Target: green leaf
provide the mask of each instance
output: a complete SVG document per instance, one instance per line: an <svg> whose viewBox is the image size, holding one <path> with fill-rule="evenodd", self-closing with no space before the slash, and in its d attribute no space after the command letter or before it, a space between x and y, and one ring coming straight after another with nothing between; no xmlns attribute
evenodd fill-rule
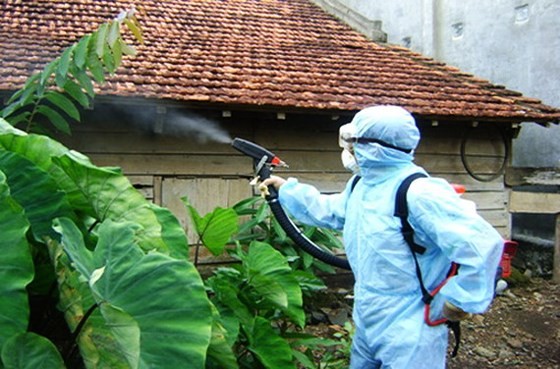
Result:
<svg viewBox="0 0 560 369"><path fill-rule="evenodd" d="M64 95L56 91L51 91L45 94L45 98L52 103L61 110L67 114L67 115L76 120L80 120L80 114L73 102Z"/></svg>
<svg viewBox="0 0 560 369"><path fill-rule="evenodd" d="M292 273L298 282L302 290L313 292L323 290L327 288L323 281L314 274L312 273L301 270L297 270Z"/></svg>
<svg viewBox="0 0 560 369"><path fill-rule="evenodd" d="M29 78L25 86L22 90L21 94L17 93L13 96L18 95L18 99L13 102L2 110L2 117L6 118L12 114L19 109L25 107L37 98L35 94L39 86L37 79L41 75L37 74Z"/></svg>
<svg viewBox="0 0 560 369"><path fill-rule="evenodd" d="M82 37L76 46L76 48L74 54L74 63L80 70L84 69L87 57L88 46L91 36L92 35L87 35L83 37Z"/></svg>
<svg viewBox="0 0 560 369"><path fill-rule="evenodd" d="M200 276L193 265L184 260L177 260L156 252L145 254L137 247L135 233L138 227L130 223L115 223L107 220L99 228L99 240L93 253L87 249L71 221L60 219L56 229L62 236L61 242L69 256L87 281L98 303L107 304L127 314L123 319L116 314L110 319L111 327L126 326L130 328L132 318L137 323L140 330L140 367L151 367L157 364L161 368L178 368L187 363L194 368L203 368L207 349L210 341L212 318L211 306L207 298ZM122 333L114 335L122 347L127 347L127 355L135 350L135 341ZM89 258L93 258L93 267L89 267Z"/></svg>
<svg viewBox="0 0 560 369"><path fill-rule="evenodd" d="M120 23L115 21L111 21L113 22L110 22L109 30L107 36L107 41L108 45L112 48L117 44L117 41L120 37Z"/></svg>
<svg viewBox="0 0 560 369"><path fill-rule="evenodd" d="M25 213L31 225L31 229L36 240L41 242L44 236L49 236L53 237L56 235L51 228L51 222L53 218L60 216L73 217L73 212L65 198L65 194L58 187L55 181L50 177L48 173L38 167L32 162L20 155L0 148L0 170L6 174L12 197L25 209Z"/></svg>
<svg viewBox="0 0 560 369"><path fill-rule="evenodd" d="M174 216L162 209L157 210L138 190L133 187L128 178L111 170L97 167L84 157L79 156L71 151L60 157L53 158L53 162L61 168L71 180L92 207L95 217L101 221L108 219L116 221L131 221L141 226L142 230L136 235L142 248L146 251L156 250L181 259L186 259L188 254L188 248L186 244L186 237L177 236L179 224ZM174 233L162 234L163 230Z"/></svg>
<svg viewBox="0 0 560 369"><path fill-rule="evenodd" d="M63 88L67 79L68 72L72 53L75 47L74 45L69 47L64 51L59 60L60 60L56 73L55 81L58 87Z"/></svg>
<svg viewBox="0 0 560 369"><path fill-rule="evenodd" d="M105 50L102 59L105 66L108 72L112 74L116 69L114 62L114 61L111 50L107 44L104 45Z"/></svg>
<svg viewBox="0 0 560 369"><path fill-rule="evenodd" d="M74 270L67 256L59 243L51 239L47 244L51 259L55 269L58 283L59 299L58 307L63 312L70 331L75 331L87 312L96 304L88 284L80 274ZM85 323L77 339L81 355L86 368L130 369L125 353L121 352L120 345L116 340L114 333L109 327L101 312L101 308L96 308Z"/></svg>
<svg viewBox="0 0 560 369"><path fill-rule="evenodd" d="M15 126L22 122L26 122L30 116L32 112L26 111L23 112L17 115L10 117L9 116L10 124L14 126Z"/></svg>
<svg viewBox="0 0 560 369"><path fill-rule="evenodd" d="M132 46L125 43L124 41L120 40L119 41L119 42L121 45L122 52L124 55L135 56L137 53L136 49Z"/></svg>
<svg viewBox="0 0 560 369"><path fill-rule="evenodd" d="M140 351L140 338L141 332L138 324L130 315L120 308L105 302L100 302L100 307L102 315L106 321L106 324L119 346L119 350L126 359L131 368L137 368L139 364L141 354Z"/></svg>
<svg viewBox="0 0 560 369"><path fill-rule="evenodd" d="M232 350L231 345L228 341L227 337L228 335L228 331L221 323L220 316L217 309L212 305L213 316L212 333L210 344L208 348L206 356L207 356L206 369L238 369L239 367L235 356Z"/></svg>
<svg viewBox="0 0 560 369"><path fill-rule="evenodd" d="M253 196L246 199L242 200L235 204L234 204L232 208L234 209L239 216L246 215L254 215L256 211L255 210L255 205L260 202L262 207L264 202L262 198L259 196Z"/></svg>
<svg viewBox="0 0 560 369"><path fill-rule="evenodd" d="M292 354L303 367L309 369L314 369L316 368L316 364L307 356L303 353L297 350L293 349Z"/></svg>
<svg viewBox="0 0 560 369"><path fill-rule="evenodd" d="M86 63L87 67L92 74L94 79L98 83L104 83L105 81L103 66L98 56L95 51L90 51L87 58Z"/></svg>
<svg viewBox="0 0 560 369"><path fill-rule="evenodd" d="M241 277L240 273L230 268L220 268L218 274L208 279L207 283L215 293L219 302L228 308L237 317L239 321L246 325L252 324L253 316L246 305L241 302L238 295L239 290L235 285L235 277L232 281L231 275L223 272L227 270L231 272L238 277Z"/></svg>
<svg viewBox="0 0 560 369"><path fill-rule="evenodd" d="M122 61L123 50L122 49L122 43L120 42L115 42L112 47L113 63L116 69L121 65Z"/></svg>
<svg viewBox="0 0 560 369"><path fill-rule="evenodd" d="M143 43L143 40L142 31L137 22L135 18L130 18L132 19L125 19L124 22L134 35L137 40L141 43Z"/></svg>
<svg viewBox="0 0 560 369"><path fill-rule="evenodd" d="M261 317L256 317L252 329L247 330L249 341L249 350L255 354L259 360L266 368L283 369L295 369L296 367L293 361L291 349L287 342L274 331L270 325L269 321Z"/></svg>
<svg viewBox="0 0 560 369"><path fill-rule="evenodd" d="M7 340L14 335L25 332L28 326L29 306L26 288L33 278L34 272L32 258L26 235L29 225L22 207L12 198L4 173L0 170L0 223L2 227L2 235L0 239L0 282L0 295L2 299L0 306L0 349L4 346Z"/></svg>
<svg viewBox="0 0 560 369"><path fill-rule="evenodd" d="M103 23L98 29L96 33L97 33L96 43L95 46L95 50L99 58L102 58L105 50L105 45L107 41L106 38L107 37L108 25L107 23Z"/></svg>
<svg viewBox="0 0 560 369"><path fill-rule="evenodd" d="M89 107L90 102L87 96L82 90L81 86L80 86L71 80L67 80L66 84L64 86L64 91L71 97L78 102L81 106L85 108Z"/></svg>
<svg viewBox="0 0 560 369"><path fill-rule="evenodd" d="M74 67L71 71L72 74L78 83L86 92L89 96L89 97L94 98L95 94L94 88L92 80L88 74L83 70L75 68Z"/></svg>
<svg viewBox="0 0 560 369"><path fill-rule="evenodd" d="M305 315L303 309L302 293L297 280L294 276L288 263L281 253L268 244L260 242L254 241L250 243L248 255L243 261L249 282L260 294L276 305L297 324L302 327L305 325ZM288 300L286 305L278 292L279 286Z"/></svg>
<svg viewBox="0 0 560 369"><path fill-rule="evenodd" d="M54 344L46 338L31 332L14 335L5 345L2 350L2 360L6 369L34 369L38 368L45 369L66 369L63 360Z"/></svg>
<svg viewBox="0 0 560 369"><path fill-rule="evenodd" d="M45 105L41 105L36 109L37 113L41 114L48 118L51 123L60 131L67 134L70 134L70 128L68 123L64 117L59 113L53 109Z"/></svg>
<svg viewBox="0 0 560 369"><path fill-rule="evenodd" d="M60 143L46 136L34 134L28 134L13 127L0 118L0 146L7 150L20 155L33 163L41 170L49 174L56 183L61 191L63 191L68 202L76 211L93 216L94 212L91 206L80 190L62 169L52 163L52 157L62 156L70 151Z"/></svg>
<svg viewBox="0 0 560 369"><path fill-rule="evenodd" d="M161 227L161 234L164 242L172 251L171 255L181 258L186 258L188 254L188 243L185 231L177 218L169 209L158 206L148 201L148 206L153 212L157 220Z"/></svg>
<svg viewBox="0 0 560 369"><path fill-rule="evenodd" d="M60 62L60 59L55 59L55 60L51 62L46 66L45 67L40 75L41 76L39 84L44 85L45 85L54 71L58 66Z"/></svg>
<svg viewBox="0 0 560 369"><path fill-rule="evenodd" d="M183 196L182 200L186 207L192 219L197 233L206 247L215 255L219 255L223 253L226 244L234 233L238 231L238 217L234 210L230 208L223 209L219 207L215 209L201 218L197 211L190 204L187 198Z"/></svg>

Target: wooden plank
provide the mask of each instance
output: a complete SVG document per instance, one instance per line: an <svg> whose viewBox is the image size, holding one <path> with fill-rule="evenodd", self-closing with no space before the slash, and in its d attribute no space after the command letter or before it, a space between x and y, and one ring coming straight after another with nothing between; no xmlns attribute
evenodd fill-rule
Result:
<svg viewBox="0 0 560 369"><path fill-rule="evenodd" d="M484 210L505 210L506 206L506 194L503 192L466 192L462 197L467 200L475 202L479 211Z"/></svg>
<svg viewBox="0 0 560 369"><path fill-rule="evenodd" d="M508 167L506 171L505 181L508 186L541 185L552 185L556 186L560 185L560 168L536 168L514 167Z"/></svg>
<svg viewBox="0 0 560 369"><path fill-rule="evenodd" d="M560 193L539 193L531 192L511 191L509 201L509 211L513 213L529 213L552 214L560 213Z"/></svg>
<svg viewBox="0 0 560 369"><path fill-rule="evenodd" d="M132 175L134 176L127 176L127 177L131 183L135 186L152 187L153 185L153 176L149 175L143 176L136 176Z"/></svg>
<svg viewBox="0 0 560 369"><path fill-rule="evenodd" d="M461 160L460 155L421 154L417 154L415 162L419 165L424 167L429 173L448 173L457 174L466 173L466 170ZM476 174L488 175L496 173L500 168L502 163L503 158L483 157L472 158L469 164Z"/></svg>
<svg viewBox="0 0 560 369"><path fill-rule="evenodd" d="M509 227L509 218L508 214L504 211L500 210L487 210L481 209L483 210L478 210L479 215L482 217L494 227L496 228L505 227Z"/></svg>
<svg viewBox="0 0 560 369"><path fill-rule="evenodd" d="M111 154L94 154L89 156L94 164L100 166L117 166L121 168L126 175L195 175L199 176L212 175L241 175L252 176L252 162L244 156L236 155L191 155L187 154L183 155L153 155L121 154L117 155Z"/></svg>
<svg viewBox="0 0 560 369"><path fill-rule="evenodd" d="M555 238L555 242L553 266L553 281L556 283L560 283L560 213L556 217Z"/></svg>
<svg viewBox="0 0 560 369"><path fill-rule="evenodd" d="M159 205L160 207L162 204L162 176L154 176L153 178L154 198L153 200L155 204Z"/></svg>

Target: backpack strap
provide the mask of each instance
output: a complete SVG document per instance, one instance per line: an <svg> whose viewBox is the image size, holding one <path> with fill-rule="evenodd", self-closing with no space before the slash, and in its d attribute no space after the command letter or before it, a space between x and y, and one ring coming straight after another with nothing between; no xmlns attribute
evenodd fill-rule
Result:
<svg viewBox="0 0 560 369"><path fill-rule="evenodd" d="M423 173L414 173L403 180L397 190L394 215L400 218L402 227L402 233L405 240L411 250L415 264L416 273L420 286L422 294L422 300L425 304L429 304L432 301L433 297L426 288L423 281L422 274L416 254L423 254L426 250L426 248L415 243L413 239L413 231L412 227L408 221L407 191L413 181L422 177L427 177L427 175Z"/></svg>
<svg viewBox="0 0 560 369"><path fill-rule="evenodd" d="M423 254L426 250L426 248L415 243L413 239L413 230L408 220L408 215L407 192L412 182L418 178L427 177L427 175L420 173L414 173L406 178L401 184L397 190L395 205L395 211L394 215L400 218L402 226L402 234L412 253L415 264L416 273L420 286L422 294L422 300L425 305L425 320L428 325L433 326L445 323L453 333L455 338L455 344L451 356L456 358L460 344L461 333L460 326L460 322L454 322L443 319L432 323L429 319L430 304L435 295L447 280L447 279L434 291L431 293L427 290L424 284L420 267L416 254ZM453 263L447 278L449 278L456 273L458 266Z"/></svg>
<svg viewBox="0 0 560 369"><path fill-rule="evenodd" d="M351 193L352 193L355 187L361 178L361 176L357 175L356 175L353 180L351 185L350 192Z"/></svg>

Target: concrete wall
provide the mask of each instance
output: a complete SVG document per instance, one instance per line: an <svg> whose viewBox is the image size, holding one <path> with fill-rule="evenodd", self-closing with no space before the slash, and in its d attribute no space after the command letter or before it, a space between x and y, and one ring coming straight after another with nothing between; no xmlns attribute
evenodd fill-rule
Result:
<svg viewBox="0 0 560 369"><path fill-rule="evenodd" d="M502 0L480 1L448 0L402 0L395 2L386 2L355 0L336 0L341 4L373 20L382 20L382 31L387 32L387 42L402 45L495 83L520 92L526 96L540 99L546 104L560 108L560 90L559 86L560 62L560 0ZM554 126L546 128L533 123L523 123L521 133L513 145L513 166L550 167L560 167L560 126Z"/></svg>

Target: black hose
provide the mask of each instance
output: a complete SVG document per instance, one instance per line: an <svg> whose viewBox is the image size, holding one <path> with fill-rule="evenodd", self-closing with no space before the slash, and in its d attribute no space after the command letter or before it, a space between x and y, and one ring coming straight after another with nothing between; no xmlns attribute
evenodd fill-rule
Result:
<svg viewBox="0 0 560 369"><path fill-rule="evenodd" d="M508 140L504 132L500 128L495 125L491 125L498 133L503 144L504 150L504 157L501 164L499 169L495 173L491 174L485 175L476 174L469 164L467 159L466 148L467 142L476 127L472 127L465 132L462 138L461 142L460 153L460 157L463 165L468 174L473 178L481 182L490 182L500 177L504 172L508 161L509 153L509 147Z"/></svg>
<svg viewBox="0 0 560 369"><path fill-rule="evenodd" d="M292 221L285 212L275 195L267 198L267 201L273 214L282 228L293 241L306 252L318 259L330 265L344 269L351 270L350 266L347 260L336 256L323 249L317 245L301 232L301 231Z"/></svg>

